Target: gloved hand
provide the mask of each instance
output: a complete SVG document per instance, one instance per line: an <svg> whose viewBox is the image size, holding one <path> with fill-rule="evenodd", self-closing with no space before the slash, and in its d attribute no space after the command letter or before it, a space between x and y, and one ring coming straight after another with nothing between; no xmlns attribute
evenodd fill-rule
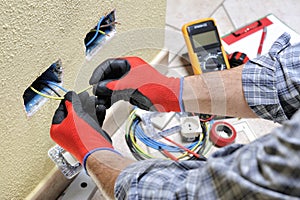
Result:
<svg viewBox="0 0 300 200"><path fill-rule="evenodd" d="M182 92L183 79L167 77L161 74L142 59L137 57L123 57L125 58L110 59L106 60L95 69L89 82L92 86L95 84L94 89L94 93L103 102L101 103L108 108L114 103L119 100L123 100L128 101L132 104L146 110L153 110L163 112L173 111L178 112L183 111L181 92Z"/></svg>
<svg viewBox="0 0 300 200"><path fill-rule="evenodd" d="M90 96L86 91L79 94L78 95L82 105L83 110L87 113L97 122L98 122L100 127L102 127L105 118L106 112L106 108L105 106L100 104L96 96Z"/></svg>
<svg viewBox="0 0 300 200"><path fill-rule="evenodd" d="M85 163L87 158L92 152L100 150L107 150L112 151L117 153L112 146L112 142L108 134L102 129L96 119L95 120L96 115L95 113L94 118L85 110L90 109L93 101L88 100L91 99L85 94L80 98L85 101L85 104L83 105L79 97L75 92L68 92L65 97L61 102L53 117L52 124L50 131L50 135L53 140L64 149L69 152L85 167ZM99 115L98 119L104 119L103 114L106 110L99 106L97 113Z"/></svg>

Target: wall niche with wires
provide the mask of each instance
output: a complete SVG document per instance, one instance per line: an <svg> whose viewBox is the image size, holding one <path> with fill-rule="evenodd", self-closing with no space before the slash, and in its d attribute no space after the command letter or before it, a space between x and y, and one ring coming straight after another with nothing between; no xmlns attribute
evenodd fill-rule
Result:
<svg viewBox="0 0 300 200"><path fill-rule="evenodd" d="M92 28L87 34L84 40L84 42L86 49L86 57L88 60L100 50L102 46L106 43L111 39L112 39L116 32L116 30L115 25L119 23L117 21L116 23L115 9L113 10L107 14L101 17L95 27Z"/></svg>
<svg viewBox="0 0 300 200"><path fill-rule="evenodd" d="M63 83L62 77L63 73L61 60L59 60L54 63L39 76L25 91L23 95L24 105L27 116L31 116L37 112L47 101L49 99L62 99L62 98L58 91L59 91L59 88L65 92L67 91L62 87L62 81Z"/></svg>

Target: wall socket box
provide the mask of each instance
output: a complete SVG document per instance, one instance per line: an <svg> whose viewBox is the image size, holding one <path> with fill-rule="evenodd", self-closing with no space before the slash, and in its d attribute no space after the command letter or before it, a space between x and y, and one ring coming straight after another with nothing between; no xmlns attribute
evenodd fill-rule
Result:
<svg viewBox="0 0 300 200"><path fill-rule="evenodd" d="M61 60L58 60L55 62L42 73L39 77L35 79L31 85L25 90L23 94L24 106L27 116L31 116L35 114L48 100L48 98L46 98L40 95L35 92L30 88L31 86L38 91L46 95L53 95L54 91L59 92L59 88L48 83L49 82L55 83L56 84L60 86L62 86L63 71L62 64Z"/></svg>
<svg viewBox="0 0 300 200"><path fill-rule="evenodd" d="M180 118L181 126L181 134L184 140L189 141L194 141L198 136L199 138L200 133L202 133L202 129L200 123L199 117L197 116L191 116L187 117L182 117Z"/></svg>
<svg viewBox="0 0 300 200"><path fill-rule="evenodd" d="M91 29L87 34L84 40L84 41L86 48L86 58L89 60L100 50L102 46L112 39L116 32L115 23L116 18L115 14L115 10L112 10L111 12L104 16L103 17L102 21L99 21L96 26ZM99 28L99 31L97 31L97 28Z"/></svg>

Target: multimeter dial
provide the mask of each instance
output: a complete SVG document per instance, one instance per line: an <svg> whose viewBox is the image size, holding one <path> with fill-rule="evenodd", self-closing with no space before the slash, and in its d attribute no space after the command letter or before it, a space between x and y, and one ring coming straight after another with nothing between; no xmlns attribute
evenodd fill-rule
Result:
<svg viewBox="0 0 300 200"><path fill-rule="evenodd" d="M199 61L203 72L209 72L213 71L222 70L226 69L226 64L225 66L223 58L222 53L206 53L206 54L198 56Z"/></svg>

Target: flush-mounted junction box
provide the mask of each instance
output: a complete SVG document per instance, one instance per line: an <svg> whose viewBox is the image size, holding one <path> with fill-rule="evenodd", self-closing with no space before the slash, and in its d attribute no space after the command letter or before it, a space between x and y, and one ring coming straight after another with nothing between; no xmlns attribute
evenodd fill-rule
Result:
<svg viewBox="0 0 300 200"><path fill-rule="evenodd" d="M96 26L90 30L87 34L84 40L84 43L86 47L86 55L87 59L90 59L95 53L99 51L101 47L113 37L116 32L115 25L116 23L115 10L112 10L111 12L106 15L101 17Z"/></svg>
<svg viewBox="0 0 300 200"><path fill-rule="evenodd" d="M60 60L59 60L54 63L47 69L35 80L33 82L25 91L23 95L24 105L27 116L32 116L41 106L45 104L48 99L38 94L32 90L32 88L41 93L47 95L52 95L58 91L60 89L56 86L61 86L62 84L62 64ZM48 84L51 82L53 84Z"/></svg>

